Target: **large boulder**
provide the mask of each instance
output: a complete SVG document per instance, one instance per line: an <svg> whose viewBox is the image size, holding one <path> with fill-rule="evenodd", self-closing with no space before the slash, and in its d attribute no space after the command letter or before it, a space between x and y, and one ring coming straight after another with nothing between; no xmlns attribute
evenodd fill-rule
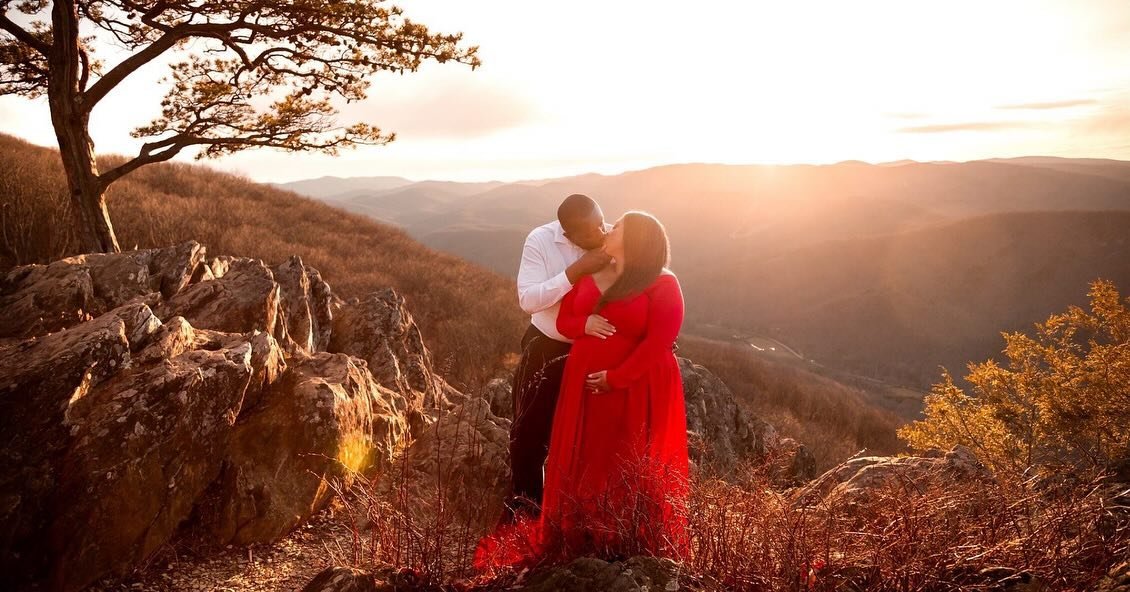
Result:
<svg viewBox="0 0 1130 592"><path fill-rule="evenodd" d="M445 441L453 423L436 419L466 398L433 373L426 347L401 298L388 290L346 306L314 270L295 257L271 267L256 259L223 256L207 259L203 246L190 242L164 249L78 256L44 265L18 268L0 277L0 425L6 440L0 451L0 568L15 587L48 584L62 590L79 589L101 575L126 570L178 536L201 533L212 543L269 541L281 537L326 504L333 493L332 482L360 471L372 477L407 445L410 421L438 428L434 436ZM505 427L479 428L490 455L487 462L505 472ZM470 450L457 451L467 477L498 483L503 478L469 471ZM339 308L347 318L335 353L328 353ZM411 458L421 465L422 447Z"/></svg>
<svg viewBox="0 0 1130 592"><path fill-rule="evenodd" d="M336 480L348 482L353 473L386 467L406 438L405 402L401 396L376 384L362 361L346 355L321 352L309 357L293 357L285 373L265 391L257 403L243 411L228 449L223 474L200 509L201 518L219 542L243 544L276 540L323 508L334 492L329 485Z"/></svg>
<svg viewBox="0 0 1130 592"><path fill-rule="evenodd" d="M73 404L67 422L71 427L71 440L60 470L63 479L52 497L54 514L49 536L57 557L52 580L61 589L79 589L108 571L121 571L165 545L182 521L189 516L198 497L217 476L249 383L256 372L252 342L244 339L217 350L192 350L151 365L132 368L95 389ZM268 340L267 347L278 347Z"/></svg>
<svg viewBox="0 0 1130 592"><path fill-rule="evenodd" d="M199 274L205 254L205 248L194 240L174 246L118 253L100 253L79 255L43 265L35 264L14 268L0 278L0 338L22 338L49 333L101 315L130 301L140 299L152 305L162 298L171 297L187 286Z"/></svg>
<svg viewBox="0 0 1130 592"><path fill-rule="evenodd" d="M72 441L73 407L91 392L131 363L131 346L146 338L160 323L145 304L130 304L111 311L87 323L40 338L26 340L0 352L0 433L4 434L4 444L0 449L0 570L17 582L42 574L48 567L47 541L44 533L54 517L52 501L60 485L62 464Z"/></svg>
<svg viewBox="0 0 1130 592"><path fill-rule="evenodd" d="M272 340L258 336L199 336L188 326L177 331L184 341L166 339L170 332L144 303L124 305L95 319L39 338L29 339L0 353L0 402L4 432L9 439L0 466L3 507L5 572L16 582L51 582L53 589L78 590L106 572L121 571L162 546L190 513L199 494L215 479L246 392L257 387L253 380L277 373L260 365L282 362L278 354L256 348L278 349ZM144 352L174 342L161 357Z"/></svg>
<svg viewBox="0 0 1130 592"><path fill-rule="evenodd" d="M678 358L684 389L688 432L691 439L703 445L692 447L692 459L697 466L725 475L747 462L756 462L768 459L780 466L778 473L788 482L803 482L815 476L815 461L808 449L791 439L781 436L772 425L752 415L738 404L728 386L708 369L685 358Z"/></svg>
<svg viewBox="0 0 1130 592"><path fill-rule="evenodd" d="M424 344L420 331L406 307L404 299L392 289L385 289L338 305L333 318L333 329L328 351L348 354L364 359L377 382L383 386L403 395L409 403L409 422L414 434L418 432L436 416L440 410L450 407L447 394L450 389L443 380L433 372L431 356Z"/></svg>
<svg viewBox="0 0 1130 592"><path fill-rule="evenodd" d="M879 456L859 457L848 460L829 470L799 491L796 499L798 504L839 504L847 506L863 505L876 498L875 494L892 486L896 487L909 482L923 483L927 480L940 480L954 483L971 480L989 481L993 478L991 473L977 458L969 448L959 445L948 451L931 450L920 456L901 456L887 457Z"/></svg>

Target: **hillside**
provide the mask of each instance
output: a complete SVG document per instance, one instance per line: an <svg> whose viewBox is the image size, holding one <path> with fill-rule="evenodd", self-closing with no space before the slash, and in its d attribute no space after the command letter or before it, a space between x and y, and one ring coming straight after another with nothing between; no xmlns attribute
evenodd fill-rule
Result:
<svg viewBox="0 0 1130 592"><path fill-rule="evenodd" d="M820 364L921 389L937 379L939 363L959 372L965 361L996 355L999 330L1022 328L1069 303L1080 303L1086 282L1102 276L1123 284L1130 276L1130 217L1130 162L1032 157L960 163L901 162L876 165L849 161L832 165L750 166L693 164L664 166L612 176L592 175L503 185L457 199L436 197L422 184L398 188L396 194L418 190L421 197L410 211L398 206L391 193L372 191L351 196L351 209L401 223L410 234L436 249L457 253L503 274L514 275L524 235L528 229L553 217L557 203L568 193L585 192L599 200L609 218L633 208L650 210L666 223L672 240L674 266L688 294L688 331L707 334L710 324L725 327L740 335L770 335L800 350Z"/></svg>

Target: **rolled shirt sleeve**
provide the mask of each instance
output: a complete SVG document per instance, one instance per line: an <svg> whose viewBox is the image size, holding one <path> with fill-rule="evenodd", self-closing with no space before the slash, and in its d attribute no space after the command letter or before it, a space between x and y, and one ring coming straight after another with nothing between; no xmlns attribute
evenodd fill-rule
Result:
<svg viewBox="0 0 1130 592"><path fill-rule="evenodd" d="M564 270L550 276L544 255L545 249L553 246L544 244L544 238L536 233L531 233L526 240L517 279L517 289L519 304L523 311L529 314L533 314L551 307L562 299L572 287Z"/></svg>

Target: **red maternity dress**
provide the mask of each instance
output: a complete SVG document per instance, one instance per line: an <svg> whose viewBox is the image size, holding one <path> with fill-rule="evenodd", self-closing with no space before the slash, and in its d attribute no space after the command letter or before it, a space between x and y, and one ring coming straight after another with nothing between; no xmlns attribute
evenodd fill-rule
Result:
<svg viewBox="0 0 1130 592"><path fill-rule="evenodd" d="M614 558L645 554L686 559L689 547L685 516L689 467L684 396L680 372L672 348L683 321L684 307L680 286L675 275L663 273L639 295L608 303L599 313L617 329L607 340L584 334L585 323L602 294L590 275L581 279L563 299L557 323L558 331L575 341L566 362L552 428L541 515L500 527L480 540L475 556L475 566L481 570L502 566L520 566L590 555ZM596 393L585 390L586 375L606 369L610 391Z"/></svg>

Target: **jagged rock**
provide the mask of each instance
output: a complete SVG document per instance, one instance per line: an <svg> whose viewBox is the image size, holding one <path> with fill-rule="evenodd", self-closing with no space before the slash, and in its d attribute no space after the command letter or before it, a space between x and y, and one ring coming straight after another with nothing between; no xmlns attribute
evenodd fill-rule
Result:
<svg viewBox="0 0 1130 592"><path fill-rule="evenodd" d="M164 249L84 256L13 270L0 279L0 422L6 441L0 452L0 564L10 582L48 584L61 589L77 589L95 578L131 565L168 542L179 526L210 536L213 542L267 541L281 536L322 507L333 493L327 482L355 470L383 468L405 446L410 418L420 427L434 421L436 440L455 435L454 420L435 420L446 411L477 416L478 407L454 410L452 402L469 400L433 373L428 353L402 299L390 290L344 306L317 272L295 257L271 268L256 259L222 256L205 260L203 246L190 242ZM457 447L455 474L493 486L505 480L507 427L488 422L476 428L483 452ZM347 332L334 354L316 351L330 347L337 308L345 311ZM476 453L501 476L469 465ZM373 363L387 389L369 371ZM419 447L413 462L426 463Z"/></svg>
<svg viewBox="0 0 1130 592"><path fill-rule="evenodd" d="M526 576L525 581L506 588L526 592L586 592L596 590L607 592L673 592L681 590L715 590L722 589L712 581L686 573L686 569L672 560L652 557L636 556L623 561L609 562L590 557L576 559L566 565L538 569Z"/></svg>
<svg viewBox="0 0 1130 592"><path fill-rule="evenodd" d="M482 398L489 402L491 413L501 418L513 419L513 400L512 396L513 384L513 377L501 377L492 379L484 386Z"/></svg>
<svg viewBox="0 0 1130 592"><path fill-rule="evenodd" d="M947 452L933 449L921 456L887 457L876 456L852 458L829 470L798 492L798 503L836 502L850 505L864 503L871 498L871 494L884 486L897 484L905 480L916 480L930 478L944 479L955 482L961 480L992 480L991 473L966 446L959 445Z"/></svg>
<svg viewBox="0 0 1130 592"><path fill-rule="evenodd" d="M335 298L328 284L323 281L318 271L303 265L301 258L296 255L284 262L272 268L274 279L280 286L282 309L288 334L294 345L310 353L327 350L331 337L333 314L332 310L335 305Z"/></svg>
<svg viewBox="0 0 1130 592"><path fill-rule="evenodd" d="M334 315L332 335L328 351L348 354L364 359L378 383L405 396L409 403L409 424L414 434L420 431L439 410L449 407L445 394L448 388L445 382L433 373L430 354L425 346L420 332L407 309L403 298L392 289L385 289L370 294L362 299L353 299L339 306Z"/></svg>
<svg viewBox="0 0 1130 592"><path fill-rule="evenodd" d="M156 308L157 315L164 319L180 316L184 317L193 327L231 333L244 333L254 330L266 332L282 345L288 341L287 327L280 309L282 296L279 284L275 282L272 271L259 259L235 258L226 263L226 272L214 279L204 279L179 292Z"/></svg>
<svg viewBox="0 0 1130 592"><path fill-rule="evenodd" d="M131 363L131 344L142 342L160 323L145 304L129 304L113 310L89 322L39 338L29 339L0 352L0 433L4 434L4 445L0 449L0 567L7 576L19 581L46 570L45 532L52 517L50 498L59 486L59 471L70 442L69 417L72 405Z"/></svg>
<svg viewBox="0 0 1130 592"><path fill-rule="evenodd" d="M406 466L397 465L385 475L382 485L385 489L405 487L414 500L435 500L437 483L442 483L444 495L472 503L463 505L485 517L495 518L494 508L485 508L484 504L495 503L500 504L509 483L509 470L508 453L510 421L493 415L487 401L472 397L463 404L441 414L437 420L421 432L409 447L403 460Z"/></svg>
<svg viewBox="0 0 1130 592"><path fill-rule="evenodd" d="M201 266L206 249L194 240L170 247L117 253L100 253L79 255L43 265L35 264L14 268L0 279L0 337L15 337L22 338L46 334L96 317L135 299L154 306L161 298L170 298L186 287Z"/></svg>
<svg viewBox="0 0 1130 592"><path fill-rule="evenodd" d="M242 412L228 449L224 471L199 511L218 541L243 544L277 539L324 507L333 494L329 481L348 478L351 473L387 466L408 432L405 420L406 404L401 396L376 384L362 361L344 354L319 353L309 357L293 357L285 373L267 389L257 403Z"/></svg>
<svg viewBox="0 0 1130 592"><path fill-rule="evenodd" d="M1130 561L1124 561L1114 566L1102 579L1096 588L1096 592L1130 592Z"/></svg>
<svg viewBox="0 0 1130 592"><path fill-rule="evenodd" d="M303 588L301 592L377 592L378 588L373 575L363 570L346 567L330 567L320 573Z"/></svg>
<svg viewBox="0 0 1130 592"><path fill-rule="evenodd" d="M61 473L65 477L54 497L56 514L50 533L53 547L59 554L54 579L64 589L79 589L108 571L120 571L164 545L180 523L188 517L197 498L219 474L224 452L243 403L244 393L255 372L252 343L245 340L214 351L192 350L148 367L136 367L111 379L72 405L68 418L72 439Z"/></svg>
<svg viewBox="0 0 1130 592"><path fill-rule="evenodd" d="M164 328L146 305L134 303L121 307L94 320L41 338L28 340L0 354L4 432L12 440L3 453L4 545L7 573L21 582L50 580L52 588L70 590L81 588L103 574L125 568L162 546L190 511L197 496L218 474L225 446L251 380L268 372L252 363L279 358L253 351L252 340L231 338L211 349L170 348L168 357L156 358L140 354L149 346L157 346ZM195 342L190 328L179 331Z"/></svg>
<svg viewBox="0 0 1130 592"><path fill-rule="evenodd" d="M243 409L254 408L264 390L278 379L287 367L283 352L273 337L266 333L255 331L245 334L234 334L195 328L183 317L177 316L170 319L153 332L144 348L133 356L136 363L149 363L174 358L187 351L198 350L216 350L238 346L242 342L251 342L252 356L251 364L254 372L244 394Z"/></svg>
<svg viewBox="0 0 1130 592"><path fill-rule="evenodd" d="M780 471L787 481L802 482L815 477L815 461L808 449L791 439L784 438L768 423L751 415L737 404L729 387L706 368L685 358L678 358L684 389L686 405L687 427L692 439L705 443L705 449L692 447L692 461L699 465L725 474L747 461L771 458L782 467Z"/></svg>

